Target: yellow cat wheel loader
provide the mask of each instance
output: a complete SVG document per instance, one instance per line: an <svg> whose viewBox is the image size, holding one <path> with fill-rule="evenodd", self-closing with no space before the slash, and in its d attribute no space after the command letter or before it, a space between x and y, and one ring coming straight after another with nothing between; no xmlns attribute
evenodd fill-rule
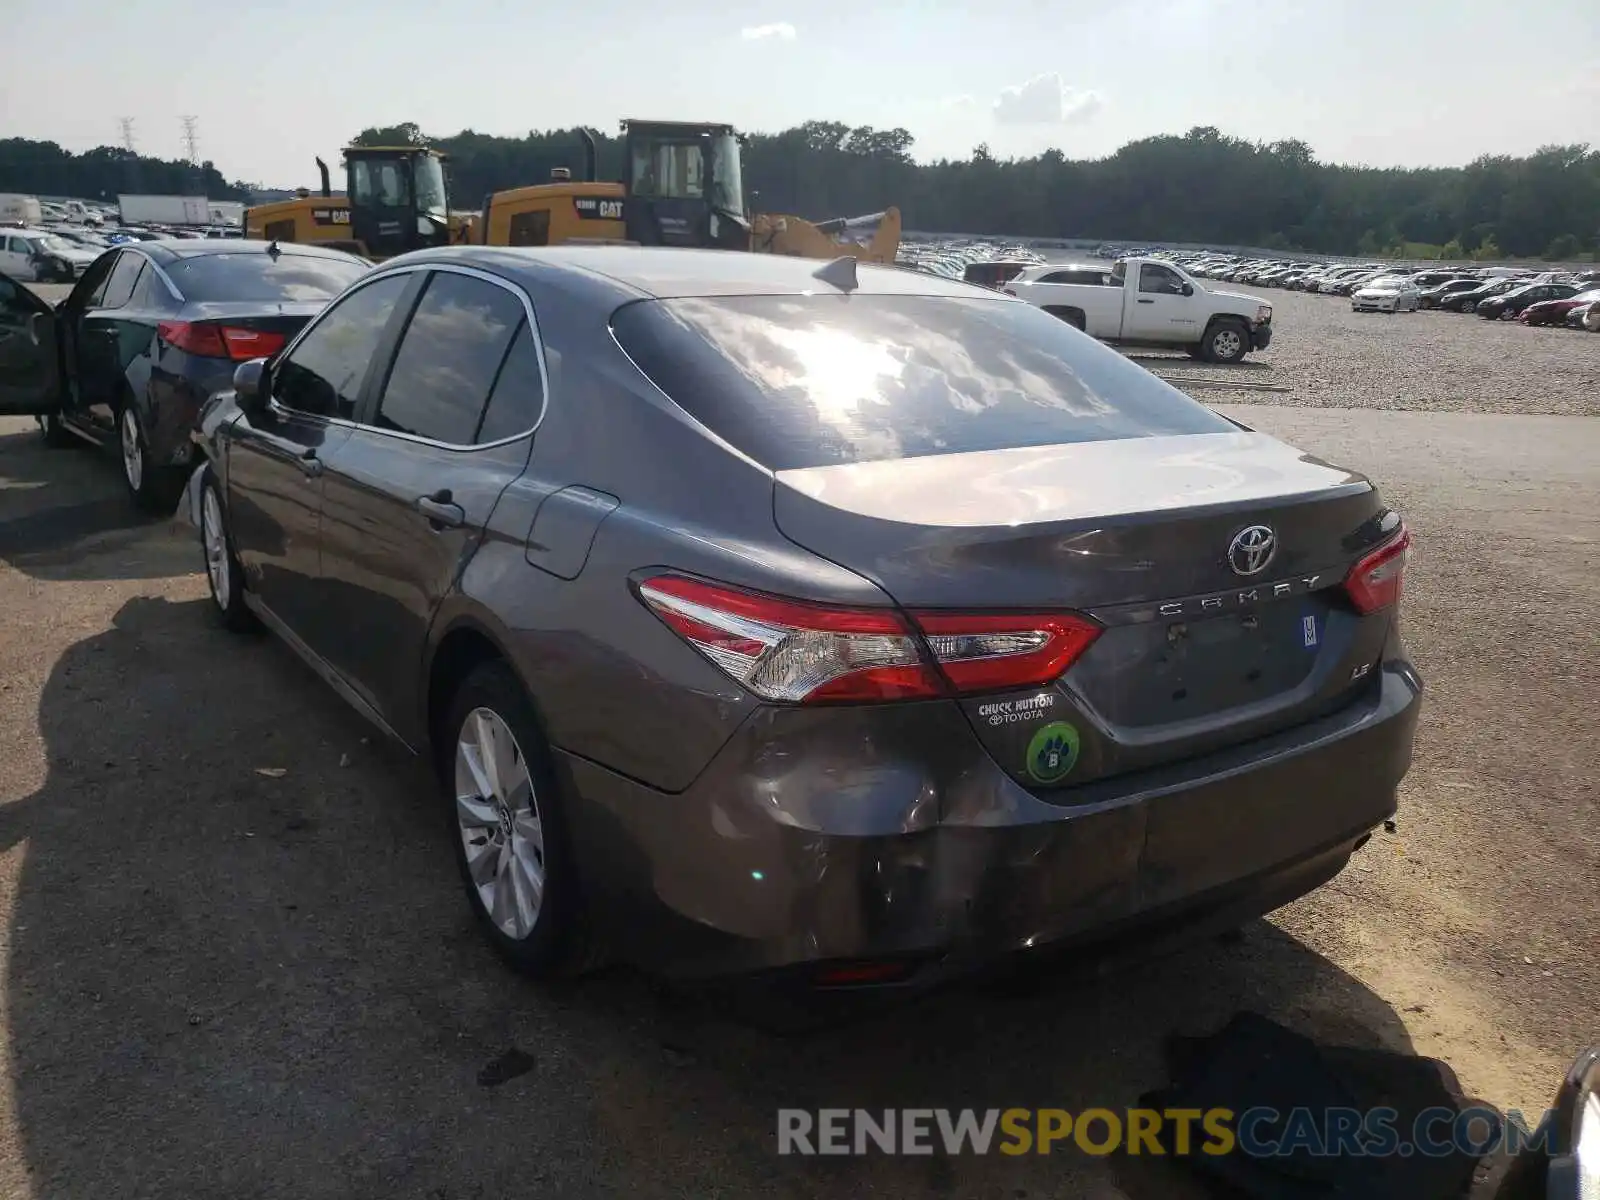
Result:
<svg viewBox="0 0 1600 1200"><path fill-rule="evenodd" d="M613 241L656 246L711 247L819 258L851 254L863 261L893 263L899 245L901 217L895 208L867 217L814 224L796 216L762 214L747 218L743 191L739 134L727 124L631 120L623 122L625 180L605 183L596 178L596 149L593 136L584 129L585 168L582 180L572 181L570 168L557 168L550 183L507 190L485 197L482 213L475 217L467 239L478 244L524 246Z"/></svg>
<svg viewBox="0 0 1600 1200"><path fill-rule="evenodd" d="M449 213L442 154L427 147L347 147L344 152L346 195L333 196L328 166L320 158L316 159L322 182L319 196L302 188L297 198L250 207L244 214L246 238L317 244L346 250L377 261L418 249L465 240L468 222Z"/></svg>

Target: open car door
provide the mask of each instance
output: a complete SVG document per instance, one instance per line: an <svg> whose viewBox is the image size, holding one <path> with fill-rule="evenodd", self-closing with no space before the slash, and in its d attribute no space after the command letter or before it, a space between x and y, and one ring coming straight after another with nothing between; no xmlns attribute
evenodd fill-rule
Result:
<svg viewBox="0 0 1600 1200"><path fill-rule="evenodd" d="M51 307L26 287L7 276L0 273L0 415L40 415L59 409L61 397L61 379L56 316Z"/></svg>

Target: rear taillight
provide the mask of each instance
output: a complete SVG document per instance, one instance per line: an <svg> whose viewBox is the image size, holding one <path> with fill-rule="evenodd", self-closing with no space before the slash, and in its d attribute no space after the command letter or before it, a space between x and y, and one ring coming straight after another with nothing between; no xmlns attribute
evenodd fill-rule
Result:
<svg viewBox="0 0 1600 1200"><path fill-rule="evenodd" d="M1398 533L1359 560L1351 569L1344 581L1344 588L1358 611L1364 614L1375 612L1398 603L1401 595L1404 570L1409 557L1412 540L1409 529L1403 526Z"/></svg>
<svg viewBox="0 0 1600 1200"><path fill-rule="evenodd" d="M668 625L727 674L764 699L797 703L895 700L1026 687L1049 682L1063 673L1097 636L1099 627L1072 614L1006 615L939 612L913 614L914 625L895 610L841 608L785 599L667 574L638 585L641 599Z"/></svg>
<svg viewBox="0 0 1600 1200"><path fill-rule="evenodd" d="M1049 683L1065 672L1099 635L1100 627L1087 619L1069 614L990 615L920 612L912 614L945 676L958 692L974 692L1026 687Z"/></svg>
<svg viewBox="0 0 1600 1200"><path fill-rule="evenodd" d="M166 321L158 324L158 335L172 346L197 356L245 361L269 356L282 348L286 340L283 334L209 322Z"/></svg>

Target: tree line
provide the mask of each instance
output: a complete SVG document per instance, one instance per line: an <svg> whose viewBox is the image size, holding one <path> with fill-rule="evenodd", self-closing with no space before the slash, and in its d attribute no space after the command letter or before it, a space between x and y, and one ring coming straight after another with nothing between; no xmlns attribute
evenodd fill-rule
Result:
<svg viewBox="0 0 1600 1200"><path fill-rule="evenodd" d="M1130 142L1105 159L1073 160L1056 148L1028 158L998 159L982 144L967 158L916 162L910 132L814 120L781 132L748 134L744 149L744 185L752 209L818 218L859 215L898 205L907 228L1047 238L1086 238L1242 245L1335 254L1576 259L1600 254L1600 153L1586 145L1546 146L1525 157L1484 156L1463 167L1385 169L1320 162L1303 141L1254 142L1207 127ZM50 142L0 141L0 190L100 197L123 191L204 191L213 198L248 198L249 186L225 181L215 167L149 159L109 146L75 156ZM492 191L546 181L556 166L581 171L583 150L576 130L534 131L517 138L468 131L431 137L413 123L361 131L358 144L428 144L446 152L454 207L475 208ZM622 177L621 134L597 134L600 178Z"/></svg>

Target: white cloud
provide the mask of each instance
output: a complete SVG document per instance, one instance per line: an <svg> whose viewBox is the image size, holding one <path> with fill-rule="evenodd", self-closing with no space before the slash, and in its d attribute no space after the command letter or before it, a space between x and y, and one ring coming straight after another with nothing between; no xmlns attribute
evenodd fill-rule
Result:
<svg viewBox="0 0 1600 1200"><path fill-rule="evenodd" d="M968 93L941 98L938 102L938 107L942 110L953 110L970 108L976 104L976 98Z"/></svg>
<svg viewBox="0 0 1600 1200"><path fill-rule="evenodd" d="M1104 98L1095 91L1078 89L1067 86L1059 74L1053 72L1040 75L1023 84L1003 89L993 106L994 117L997 123L1019 125L1068 124L1089 120L1105 103Z"/></svg>
<svg viewBox="0 0 1600 1200"><path fill-rule="evenodd" d="M794 40L797 34L795 26L787 22L777 22L756 26L744 27L741 31L741 37L746 40L762 40L772 38L777 38L783 40Z"/></svg>

